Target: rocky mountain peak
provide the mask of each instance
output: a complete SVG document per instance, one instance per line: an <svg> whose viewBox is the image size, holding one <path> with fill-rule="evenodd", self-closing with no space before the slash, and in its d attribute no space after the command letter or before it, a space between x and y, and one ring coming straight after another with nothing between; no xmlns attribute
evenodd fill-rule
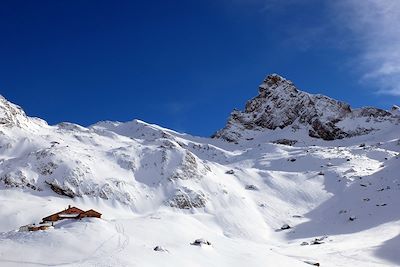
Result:
<svg viewBox="0 0 400 267"><path fill-rule="evenodd" d="M3 125L11 127L14 126L20 126L28 121L28 119L25 113L22 109L22 108L10 102L2 96L0 94L0 125Z"/></svg>
<svg viewBox="0 0 400 267"><path fill-rule="evenodd" d="M278 90L286 91L290 93L291 92L297 92L297 89L296 89L291 81L287 80L281 76L277 74L272 74L268 76L264 79L263 83L259 85L259 95L263 97L266 97L271 91Z"/></svg>
<svg viewBox="0 0 400 267"><path fill-rule="evenodd" d="M390 117L392 114L386 111L374 108L364 108L353 111L349 104L333 99L323 95L306 93L300 90L290 81L277 74L272 74L267 76L259 87L259 91L258 95L246 103L244 111L233 111L225 128L217 132L213 137L220 138L230 141L237 141L241 136L243 131L250 130L264 130L262 129L274 130L278 128L282 129L291 126L295 129L302 127L306 127L309 131L309 136L319 138L326 140L333 140L369 132L366 128L358 127L350 130L341 128L338 123L346 118L363 117Z"/></svg>

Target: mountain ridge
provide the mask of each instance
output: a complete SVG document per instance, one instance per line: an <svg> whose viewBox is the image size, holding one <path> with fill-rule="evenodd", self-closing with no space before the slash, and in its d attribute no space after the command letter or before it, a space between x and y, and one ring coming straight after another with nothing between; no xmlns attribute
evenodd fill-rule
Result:
<svg viewBox="0 0 400 267"><path fill-rule="evenodd" d="M377 121L393 120L399 123L399 116L384 110L372 107L365 107L352 110L349 104L342 102L320 94L310 94L297 89L294 83L276 74L272 74L267 76L259 87L259 94L255 97L247 102L244 111L234 110L231 114L225 127L214 134L213 138L221 138L234 143L241 136L241 132L248 130L264 130L262 129L274 130L278 128L282 129L290 126L294 129L306 126L309 132L309 136L326 140L342 139L342 138L365 134L376 129L366 128L357 124L351 129L346 129L340 126L340 122L353 119L368 118L372 117Z"/></svg>

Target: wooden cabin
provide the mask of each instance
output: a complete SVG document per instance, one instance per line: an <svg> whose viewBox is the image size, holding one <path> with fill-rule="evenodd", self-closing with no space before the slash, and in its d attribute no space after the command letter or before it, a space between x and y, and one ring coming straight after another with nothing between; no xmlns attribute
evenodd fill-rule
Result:
<svg viewBox="0 0 400 267"><path fill-rule="evenodd" d="M45 230L49 229L52 226L48 225L38 225L40 226L32 225L34 226L29 226L28 229L28 231L32 231Z"/></svg>
<svg viewBox="0 0 400 267"><path fill-rule="evenodd" d="M52 227L51 225L45 224L40 225L32 224L28 224L30 225L25 225L20 227L19 230L19 232L31 231L46 230Z"/></svg>
<svg viewBox="0 0 400 267"><path fill-rule="evenodd" d="M92 209L85 211L82 210L76 207L72 207L69 205L67 209L64 210L48 216L42 219L43 222L53 222L65 219L81 219L87 217L101 218L102 214Z"/></svg>

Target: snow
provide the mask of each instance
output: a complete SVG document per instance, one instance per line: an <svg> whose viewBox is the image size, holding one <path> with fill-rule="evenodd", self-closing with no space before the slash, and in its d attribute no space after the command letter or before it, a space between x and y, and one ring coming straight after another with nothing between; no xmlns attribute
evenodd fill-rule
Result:
<svg viewBox="0 0 400 267"><path fill-rule="evenodd" d="M342 129L351 130L354 125L377 129L366 134L330 141L309 137L308 127L275 129L241 129L239 125L231 125L230 130L241 132L236 144L222 139L195 137L136 120L129 122L100 122L89 127L66 123L51 126L39 119L27 117L23 110L1 98L0 116L10 122L0 127L0 266L239 266L310 266L309 263L318 263L322 266L400 266L399 252L400 200L400 125L394 120L379 120L349 117L339 122ZM46 231L18 232L19 227L37 222L42 218L69 205L85 210L93 209L102 213L102 218L85 218L81 220L62 220ZM297 140L292 146L272 143L280 139ZM212 245L192 246L195 240L209 241ZM290 225L290 229L281 230L282 225ZM321 244L311 245L317 238ZM158 245L162 250L154 251Z"/></svg>
<svg viewBox="0 0 400 267"><path fill-rule="evenodd" d="M75 218L80 215L78 214L64 214L62 213L58 215L59 217L64 218Z"/></svg>

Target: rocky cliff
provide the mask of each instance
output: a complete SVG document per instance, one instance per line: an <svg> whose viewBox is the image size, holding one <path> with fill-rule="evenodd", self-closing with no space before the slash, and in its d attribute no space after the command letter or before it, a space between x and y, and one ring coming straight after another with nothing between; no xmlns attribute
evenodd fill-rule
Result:
<svg viewBox="0 0 400 267"><path fill-rule="evenodd" d="M326 140L331 140L340 139L357 135L363 135L375 130L380 130L371 121L378 123L384 121L399 122L399 116L395 114L378 108L368 107L353 110L349 104L333 99L323 95L306 93L300 90L290 81L276 74L273 74L266 77L262 84L259 86L258 95L246 103L244 111L234 110L231 114L227 124L224 128L214 134L213 138L221 138L231 142L235 142L240 139L243 133L248 130L253 130L257 131L281 129L290 127L294 130L301 128L307 128L309 136ZM358 120L358 123L353 124L354 127L349 127L341 124L348 120ZM363 120L366 122L361 125L359 119Z"/></svg>

